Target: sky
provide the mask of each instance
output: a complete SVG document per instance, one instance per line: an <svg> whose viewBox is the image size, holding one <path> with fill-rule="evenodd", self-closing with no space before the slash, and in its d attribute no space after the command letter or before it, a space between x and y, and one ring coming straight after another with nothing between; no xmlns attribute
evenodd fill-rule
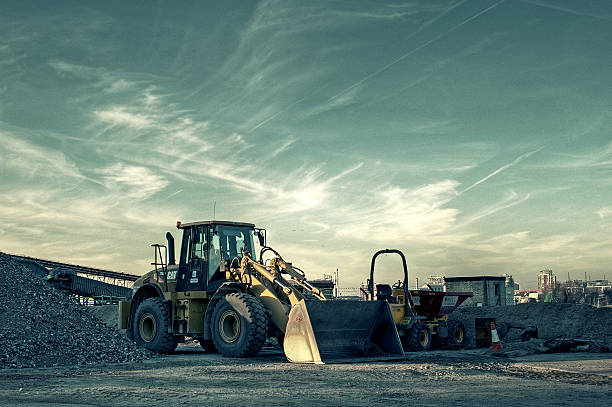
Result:
<svg viewBox="0 0 612 407"><path fill-rule="evenodd" d="M166 230L178 237L175 222L216 219L252 222L268 230L268 243L314 279L339 269L340 287L356 287L368 277L372 253L383 248L398 248L406 254L412 284L429 276L470 276L511 274L522 288L536 287L538 271L550 267L558 278L612 278L612 51L612 2L559 0L263 1L57 1L53 2L1 1L0 11L0 251L139 274L150 270L153 243L163 243ZM379 261L377 282L401 279L400 257L386 256Z"/></svg>

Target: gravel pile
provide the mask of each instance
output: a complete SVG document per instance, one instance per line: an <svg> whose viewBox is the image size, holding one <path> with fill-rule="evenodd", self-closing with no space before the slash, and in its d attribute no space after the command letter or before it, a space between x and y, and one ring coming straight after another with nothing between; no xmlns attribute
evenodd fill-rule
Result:
<svg viewBox="0 0 612 407"><path fill-rule="evenodd" d="M92 306L86 307L87 311L94 315L94 317L99 319L103 322L109 327L114 329L118 329L118 305L100 305L98 306Z"/></svg>
<svg viewBox="0 0 612 407"><path fill-rule="evenodd" d="M150 358L152 354L138 347L131 341L115 329L110 329L100 320L87 311L85 307L74 302L66 295L48 284L5 254L0 253L0 368L29 367L47 367L59 365L76 365L138 361Z"/></svg>
<svg viewBox="0 0 612 407"><path fill-rule="evenodd" d="M475 318L495 318L497 323L516 324L524 326L532 325L538 327L538 335L540 339L562 336L569 339L585 338L603 341L608 347L612 346L612 308L596 308L588 305L557 303L541 303L529 303L503 307L460 307L450 315L451 319L461 320L465 324L468 334L468 346L475 346L474 340L475 334ZM502 340L503 344L520 341L521 329L511 329Z"/></svg>

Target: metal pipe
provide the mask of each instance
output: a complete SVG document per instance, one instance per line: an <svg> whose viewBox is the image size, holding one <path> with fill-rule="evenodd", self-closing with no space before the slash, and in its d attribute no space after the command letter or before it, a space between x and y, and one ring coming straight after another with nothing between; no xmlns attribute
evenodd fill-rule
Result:
<svg viewBox="0 0 612 407"><path fill-rule="evenodd" d="M291 293L291 289L285 285L280 281L278 279L274 279L273 282L279 286L283 291L284 293L288 295Z"/></svg>
<svg viewBox="0 0 612 407"><path fill-rule="evenodd" d="M166 232L166 237L168 244L168 265L174 265L176 264L175 253L175 244L173 236L170 232Z"/></svg>

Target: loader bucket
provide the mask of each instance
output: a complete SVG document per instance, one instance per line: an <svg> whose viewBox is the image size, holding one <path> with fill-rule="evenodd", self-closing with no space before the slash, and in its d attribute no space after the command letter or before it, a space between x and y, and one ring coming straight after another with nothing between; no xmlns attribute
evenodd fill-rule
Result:
<svg viewBox="0 0 612 407"><path fill-rule="evenodd" d="M396 360L404 358L403 350L390 308L386 301L314 301L306 303L303 299L291 309L286 329L284 343L284 351L288 361L296 363L341 363L365 361Z"/></svg>

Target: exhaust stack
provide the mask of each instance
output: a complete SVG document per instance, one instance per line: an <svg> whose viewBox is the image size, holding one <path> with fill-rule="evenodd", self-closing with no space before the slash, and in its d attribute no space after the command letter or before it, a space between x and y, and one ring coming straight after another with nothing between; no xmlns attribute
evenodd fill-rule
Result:
<svg viewBox="0 0 612 407"><path fill-rule="evenodd" d="M173 235L169 232L167 232L166 237L168 244L168 265L174 265L176 264L175 255L175 251L174 240Z"/></svg>

